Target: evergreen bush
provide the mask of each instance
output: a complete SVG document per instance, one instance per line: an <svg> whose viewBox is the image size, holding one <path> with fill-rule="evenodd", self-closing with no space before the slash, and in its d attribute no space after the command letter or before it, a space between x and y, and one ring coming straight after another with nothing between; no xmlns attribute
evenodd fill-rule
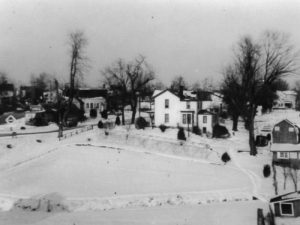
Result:
<svg viewBox="0 0 300 225"><path fill-rule="evenodd" d="M221 158L221 160L225 163L226 163L231 160L231 159L228 153L226 152L224 153L223 154Z"/></svg>
<svg viewBox="0 0 300 225"><path fill-rule="evenodd" d="M197 135L201 135L201 131L198 126L194 126L192 129L192 133L196 134Z"/></svg>
<svg viewBox="0 0 300 225"><path fill-rule="evenodd" d="M163 124L162 123L159 127L161 131L162 132L166 132L164 131L168 128Z"/></svg>
<svg viewBox="0 0 300 225"><path fill-rule="evenodd" d="M146 121L143 117L140 117L136 119L135 125L136 129L143 129L147 126L147 122Z"/></svg>
<svg viewBox="0 0 300 225"><path fill-rule="evenodd" d="M96 118L97 117L97 113L96 109L91 109L90 112L90 117L92 118Z"/></svg>
<svg viewBox="0 0 300 225"><path fill-rule="evenodd" d="M264 177L266 178L270 176L271 172L271 170L270 165L266 164L265 166L264 164L263 173Z"/></svg>
<svg viewBox="0 0 300 225"><path fill-rule="evenodd" d="M115 122L115 123L118 127L121 123L120 118L121 117L117 116Z"/></svg>
<svg viewBox="0 0 300 225"><path fill-rule="evenodd" d="M104 128L104 125L102 121L100 120L98 123L98 128L100 129Z"/></svg>
<svg viewBox="0 0 300 225"><path fill-rule="evenodd" d="M177 139L180 140L186 141L186 137L184 131L185 130L181 127L180 127L177 134Z"/></svg>

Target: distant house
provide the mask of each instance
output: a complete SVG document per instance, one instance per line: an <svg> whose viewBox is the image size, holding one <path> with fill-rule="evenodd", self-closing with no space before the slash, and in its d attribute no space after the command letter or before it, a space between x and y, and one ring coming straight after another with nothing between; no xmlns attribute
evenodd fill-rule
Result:
<svg viewBox="0 0 300 225"><path fill-rule="evenodd" d="M76 98L80 99L83 105L83 109L84 109L86 115L90 115L89 114L92 109L96 109L99 112L101 112L107 108L107 104L106 100L107 96L107 91L106 89L88 88L81 88L77 89L75 94Z"/></svg>
<svg viewBox="0 0 300 225"><path fill-rule="evenodd" d="M273 109L295 109L296 105L296 101L297 93L295 91L291 91L287 90L289 91L276 91L278 98L275 102Z"/></svg>
<svg viewBox="0 0 300 225"><path fill-rule="evenodd" d="M280 217L299 217L300 215L300 191L296 191L298 192L293 192L281 195L275 197L270 199L270 204L275 216Z"/></svg>
<svg viewBox="0 0 300 225"><path fill-rule="evenodd" d="M273 160L276 164L290 166L300 165L300 143L299 134L300 136L299 128L297 125L286 119L285 119L275 125L272 132L273 139L273 143L271 146L271 152L273 152Z"/></svg>
<svg viewBox="0 0 300 225"><path fill-rule="evenodd" d="M21 100L21 101L25 103L25 102L33 104L37 104L41 102L42 102L43 98L43 90L41 88L32 86L21 86L20 89L19 93L19 97Z"/></svg>
<svg viewBox="0 0 300 225"><path fill-rule="evenodd" d="M218 122L218 118L216 114L211 112L207 110L200 110L198 113L198 127L201 129L202 133L213 133L213 128Z"/></svg>
<svg viewBox="0 0 300 225"><path fill-rule="evenodd" d="M47 91L43 92L43 101L46 103L52 103L57 102L57 91L55 90L45 90ZM61 96L63 92L60 88L58 91Z"/></svg>

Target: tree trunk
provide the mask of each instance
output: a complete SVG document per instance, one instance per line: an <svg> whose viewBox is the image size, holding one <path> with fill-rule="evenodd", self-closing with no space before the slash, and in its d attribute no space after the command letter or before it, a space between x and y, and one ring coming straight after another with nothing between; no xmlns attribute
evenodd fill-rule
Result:
<svg viewBox="0 0 300 225"><path fill-rule="evenodd" d="M249 117L249 141L250 151L250 155L255 156L257 153L257 151L255 143L254 125L254 118L252 115L250 119Z"/></svg>
<svg viewBox="0 0 300 225"><path fill-rule="evenodd" d="M275 195L278 195L278 184L277 179L276 168L274 162L272 162L273 176L273 184L275 191Z"/></svg>
<svg viewBox="0 0 300 225"><path fill-rule="evenodd" d="M232 120L233 120L233 124L232 129L234 131L238 131L237 126L238 128L238 120L239 116L237 115L233 115Z"/></svg>
<svg viewBox="0 0 300 225"><path fill-rule="evenodd" d="M132 108L132 114L131 123L134 124L135 122L135 120L137 108L136 104L131 106Z"/></svg>
<svg viewBox="0 0 300 225"><path fill-rule="evenodd" d="M122 116L122 125L125 125L125 118L124 107L123 105L121 110Z"/></svg>

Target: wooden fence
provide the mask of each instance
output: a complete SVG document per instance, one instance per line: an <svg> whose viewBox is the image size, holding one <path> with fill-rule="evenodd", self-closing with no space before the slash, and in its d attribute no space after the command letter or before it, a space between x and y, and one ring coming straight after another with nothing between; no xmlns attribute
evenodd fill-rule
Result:
<svg viewBox="0 0 300 225"><path fill-rule="evenodd" d="M64 133L62 137L59 137L59 141L66 139L75 135L77 135L84 132L91 130L93 130L93 125L90 125L86 126L82 128L77 129L70 132Z"/></svg>

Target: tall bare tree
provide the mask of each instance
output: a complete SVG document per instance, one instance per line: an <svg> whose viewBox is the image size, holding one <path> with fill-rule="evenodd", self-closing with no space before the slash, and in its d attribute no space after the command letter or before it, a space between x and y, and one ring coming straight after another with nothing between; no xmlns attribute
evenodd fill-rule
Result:
<svg viewBox="0 0 300 225"><path fill-rule="evenodd" d="M112 65L106 68L102 73L104 77L104 83L108 85L116 97L121 100L122 120L123 125L125 120L124 115L124 108L126 104L130 104L132 111L131 123L134 123L135 120L139 96L143 90L154 78L154 73L150 67L147 63L144 56L139 56L132 62L125 62L120 59Z"/></svg>
<svg viewBox="0 0 300 225"><path fill-rule="evenodd" d="M266 95L266 90L272 92L277 90L271 87L281 79L296 72L297 68L296 62L298 55L293 49L289 43L286 35L280 33L268 31L264 33L260 41L253 41L253 39L249 37L244 37L238 44L236 49L234 62L231 65L237 73L240 78L237 79L239 87L243 90L244 99L237 106L241 108L242 116L244 118L246 126L249 132L250 155L256 155L257 153L255 144L254 121L258 105L263 105L267 97L268 96L270 101L274 101L274 95L270 95ZM228 74L224 77L227 78Z"/></svg>
<svg viewBox="0 0 300 225"><path fill-rule="evenodd" d="M184 89L187 89L189 85L188 84L186 80L185 80L183 76L180 75L180 76L175 77L172 81L170 86L170 90L176 93L179 93L181 85Z"/></svg>
<svg viewBox="0 0 300 225"><path fill-rule="evenodd" d="M75 90L75 82L78 78L83 76L84 69L86 68L86 63L87 59L84 52L87 45L87 40L83 32L81 31L78 31L74 32L69 35L70 53L71 58L70 63L70 78L69 95L68 106L66 111L64 115L64 122L66 122L67 117L70 112L71 107L73 102Z"/></svg>

